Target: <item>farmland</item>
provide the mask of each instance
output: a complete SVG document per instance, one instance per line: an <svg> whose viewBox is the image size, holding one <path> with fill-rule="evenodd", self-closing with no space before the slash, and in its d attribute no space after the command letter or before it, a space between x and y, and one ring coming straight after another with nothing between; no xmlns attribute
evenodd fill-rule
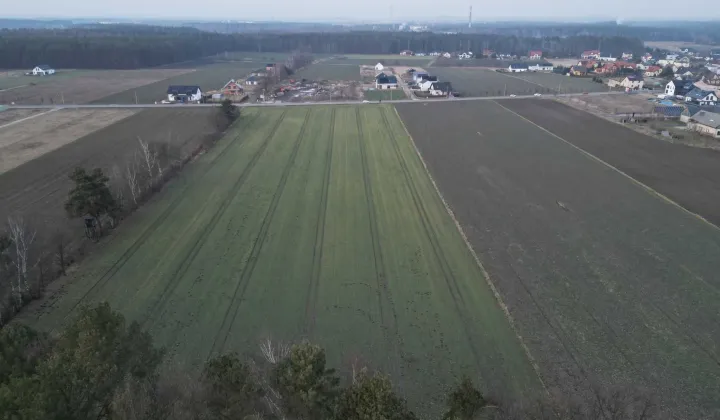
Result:
<svg viewBox="0 0 720 420"><path fill-rule="evenodd" d="M135 113L125 110L59 110L0 130L0 142L6 142L13 139L6 136L12 128L12 137L21 142L18 153L8 152L15 145L11 144L2 149L3 168L6 166L6 157L13 158L13 162L27 156L28 151L33 152L33 159L13 167L0 175L0 220L6 220L10 214L21 215L37 230L40 236L49 235L59 230L64 231L72 226L79 226L81 221L68 221L63 207L71 182L67 176L77 166L88 168L101 167L111 176L113 167L124 168L125 164L138 149L137 136L152 144L167 143L173 158L195 148L205 139L215 133L214 109L156 109Z"/></svg>
<svg viewBox="0 0 720 420"><path fill-rule="evenodd" d="M399 55L343 55L324 60L323 63L328 64L338 64L363 65L374 65L379 62L388 66L396 65L401 66L423 66L428 64L432 61L432 57L401 56Z"/></svg>
<svg viewBox="0 0 720 420"><path fill-rule="evenodd" d="M7 104L13 102L17 104L80 104L90 102L112 94L165 79L191 71L187 69L147 69L143 70L93 70L59 71L56 75L41 77L26 77L28 83L37 83L33 85L29 85L10 90L0 91L0 104Z"/></svg>
<svg viewBox="0 0 720 420"><path fill-rule="evenodd" d="M603 84L595 83L588 79L573 78L556 74L538 73L501 73L485 69L432 67L431 73L438 76L440 80L451 82L454 89L466 96L498 96L515 94L520 95L525 95L537 93L549 94L557 92L559 87L561 93L573 93L603 91L607 89Z"/></svg>
<svg viewBox="0 0 720 420"><path fill-rule="evenodd" d="M303 78L311 80L347 80L345 81L355 80L360 81L360 66L353 64L332 64L324 62L312 64L298 71L290 77L293 79L301 79Z"/></svg>
<svg viewBox="0 0 720 420"><path fill-rule="evenodd" d="M204 91L221 88L231 79L238 79L244 77L253 70L264 67L264 63L253 61L236 61L234 62L212 62L208 64L199 66L193 70L185 70L185 73L149 84L133 87L118 93L96 99L93 103L104 104L127 104L136 102L136 95L138 103L153 103L167 98L167 89L169 85L199 85Z"/></svg>
<svg viewBox="0 0 720 420"><path fill-rule="evenodd" d="M530 396L541 389L534 370L479 267L445 209L398 118L390 106L362 105L248 109L217 145L191 165L152 202L138 211L100 253L88 258L64 286L55 290L44 307L22 315L44 329L56 328L82 302L106 301L151 331L157 344L167 346L172 362L195 368L211 354L223 351L255 351L260 340L269 336L285 341L308 337L326 347L330 364L346 369L356 362L387 371L412 406L437 415L446 389L463 373L472 375L486 390L517 396Z"/></svg>
<svg viewBox="0 0 720 420"><path fill-rule="evenodd" d="M384 100L396 100L407 99L404 91L400 89L394 90L367 90L363 92L365 100L375 101Z"/></svg>
<svg viewBox="0 0 720 420"><path fill-rule="evenodd" d="M401 104L397 107L438 185L505 302L547 385L570 394L597 384L604 386L632 384L646 387L657 395L663 408L684 419L710 418L717 414L717 396L720 391L720 366L717 361L720 332L718 310L717 256L720 251L720 231L663 199L502 106L510 106L573 143L599 154L602 150L618 165L635 166L639 180L650 183L665 170L668 178L687 188L697 187L698 196L710 192L707 172L690 168L687 148L672 145L678 165L663 153L656 155L661 161L653 164L652 150L637 144L636 134L611 123L558 110L549 100L523 108L514 102L475 101L471 103ZM654 146L664 146L650 139Z"/></svg>

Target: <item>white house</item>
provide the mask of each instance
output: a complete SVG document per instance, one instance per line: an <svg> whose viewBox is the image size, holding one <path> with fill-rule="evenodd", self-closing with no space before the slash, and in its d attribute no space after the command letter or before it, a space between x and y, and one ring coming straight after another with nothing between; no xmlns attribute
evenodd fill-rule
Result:
<svg viewBox="0 0 720 420"><path fill-rule="evenodd" d="M199 102L202 98L202 92L199 86L172 85L168 87L167 92L168 101L175 102L175 101L184 102Z"/></svg>
<svg viewBox="0 0 720 420"><path fill-rule="evenodd" d="M528 65L526 64L519 63L517 64L510 64L508 68L509 73L510 72L527 72L528 70Z"/></svg>
<svg viewBox="0 0 720 420"><path fill-rule="evenodd" d="M536 63L538 64L533 64L528 67L529 71L534 71L532 72L540 71L549 72L553 71L553 67L552 64L548 63Z"/></svg>
<svg viewBox="0 0 720 420"><path fill-rule="evenodd" d="M424 92L429 90L434 83L438 83L437 82L429 81L429 80L418 84L420 90Z"/></svg>
<svg viewBox="0 0 720 420"><path fill-rule="evenodd" d="M446 52L441 55L445 58L451 58L452 56L452 54L448 52Z"/></svg>
<svg viewBox="0 0 720 420"><path fill-rule="evenodd" d="M616 57L606 56L601 56L598 58L600 61L604 61L613 62L617 60L617 58Z"/></svg>
<svg viewBox="0 0 720 420"><path fill-rule="evenodd" d="M47 75L51 75L55 73L54 69L47 65L40 65L33 68L32 73L34 75L39 75L43 76Z"/></svg>
<svg viewBox="0 0 720 420"><path fill-rule="evenodd" d="M632 60L633 58L633 53L623 52L621 56L623 60Z"/></svg>
<svg viewBox="0 0 720 420"><path fill-rule="evenodd" d="M634 76L628 76L621 79L611 79L608 83L608 87L613 87L618 86L623 87L627 90L641 90L644 84L644 80L640 77Z"/></svg>
<svg viewBox="0 0 720 420"><path fill-rule="evenodd" d="M381 72L385 69L384 68L383 64L379 63L378 62L375 66L376 73L377 72Z"/></svg>
<svg viewBox="0 0 720 420"><path fill-rule="evenodd" d="M718 102L718 98L715 92L703 90L699 88L695 88L688 92L685 97L685 102L691 102L696 103L700 105L714 105Z"/></svg>
<svg viewBox="0 0 720 420"><path fill-rule="evenodd" d="M430 96L446 96L450 95L452 91L451 84L448 82L432 82L430 88L428 89Z"/></svg>
<svg viewBox="0 0 720 420"><path fill-rule="evenodd" d="M255 76L250 76L245 80L245 84L248 85L258 85L259 81L257 77Z"/></svg>
<svg viewBox="0 0 720 420"><path fill-rule="evenodd" d="M687 93L695 88L693 82L688 80L672 80L667 83L665 90L665 94L670 96L683 98Z"/></svg>
<svg viewBox="0 0 720 420"><path fill-rule="evenodd" d="M471 52L467 52L469 53L462 53L458 55L458 58L461 59L469 59L473 58L473 53Z"/></svg>
<svg viewBox="0 0 720 420"><path fill-rule="evenodd" d="M390 76L383 74L385 73L381 73L376 77L376 81L375 83L376 89L382 90L385 89L398 89L398 82L396 76L390 75Z"/></svg>

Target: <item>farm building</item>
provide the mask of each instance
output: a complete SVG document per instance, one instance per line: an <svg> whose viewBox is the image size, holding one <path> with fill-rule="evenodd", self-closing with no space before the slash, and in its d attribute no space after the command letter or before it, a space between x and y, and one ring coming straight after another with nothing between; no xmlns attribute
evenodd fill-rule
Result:
<svg viewBox="0 0 720 420"><path fill-rule="evenodd" d="M39 65L35 67L34 67L32 71L33 76L34 75L39 75L43 76L47 75L51 75L55 73L55 70L48 65Z"/></svg>
<svg viewBox="0 0 720 420"><path fill-rule="evenodd" d="M376 77L376 81L375 85L376 89L381 89L379 90L388 89L398 89L398 82L396 77L391 75L391 76L386 75L382 73Z"/></svg>
<svg viewBox="0 0 720 420"><path fill-rule="evenodd" d="M688 128L701 133L709 135L716 138L720 138L720 114L705 111L701 111L690 117L688 124Z"/></svg>
<svg viewBox="0 0 720 420"><path fill-rule="evenodd" d="M168 100L173 102L177 101L184 102L199 102L202 97L202 92L199 86L172 85L167 88L167 94Z"/></svg>
<svg viewBox="0 0 720 420"><path fill-rule="evenodd" d="M537 72L538 71L551 72L553 69L553 65L549 63L545 62L543 63L539 63L531 65L528 67L529 71Z"/></svg>
<svg viewBox="0 0 720 420"><path fill-rule="evenodd" d="M526 64L519 63L517 64L510 64L508 68L509 73L510 72L527 72L528 70L528 65Z"/></svg>

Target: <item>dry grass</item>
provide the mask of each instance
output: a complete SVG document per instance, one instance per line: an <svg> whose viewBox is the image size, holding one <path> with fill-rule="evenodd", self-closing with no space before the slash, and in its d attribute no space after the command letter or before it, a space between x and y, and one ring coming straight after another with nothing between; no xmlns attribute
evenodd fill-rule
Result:
<svg viewBox="0 0 720 420"><path fill-rule="evenodd" d="M134 114L137 111L124 109L87 109L83 110L66 110L52 111L37 115L29 120L17 123L0 129L0 175L22 164L71 142L79 138Z"/></svg>

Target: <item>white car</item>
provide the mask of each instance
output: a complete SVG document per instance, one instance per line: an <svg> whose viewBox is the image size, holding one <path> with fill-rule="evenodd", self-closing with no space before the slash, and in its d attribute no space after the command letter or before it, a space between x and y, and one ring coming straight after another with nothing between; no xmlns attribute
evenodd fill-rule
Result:
<svg viewBox="0 0 720 420"><path fill-rule="evenodd" d="M514 94L512 94L508 96L512 97L516 97L516 95Z"/></svg>
<svg viewBox="0 0 720 420"><path fill-rule="evenodd" d="M535 93L534 96L538 97L543 96L539 93Z"/></svg>
<svg viewBox="0 0 720 420"><path fill-rule="evenodd" d="M367 100L363 100L362 103L369 103L371 102Z"/></svg>

